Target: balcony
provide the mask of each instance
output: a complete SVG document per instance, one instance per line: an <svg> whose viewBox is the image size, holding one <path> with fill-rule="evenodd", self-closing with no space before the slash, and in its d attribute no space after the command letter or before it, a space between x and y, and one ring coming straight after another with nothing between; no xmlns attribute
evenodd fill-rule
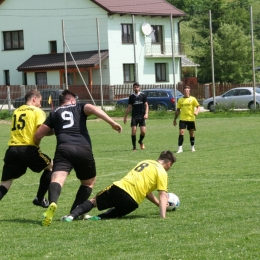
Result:
<svg viewBox="0 0 260 260"><path fill-rule="evenodd" d="M161 42L163 43L146 43L145 46L145 57L148 58L167 58L172 57L172 47L171 43L167 43ZM178 44L174 44L174 56L177 57L181 57L185 56L184 45L185 44L179 43Z"/></svg>

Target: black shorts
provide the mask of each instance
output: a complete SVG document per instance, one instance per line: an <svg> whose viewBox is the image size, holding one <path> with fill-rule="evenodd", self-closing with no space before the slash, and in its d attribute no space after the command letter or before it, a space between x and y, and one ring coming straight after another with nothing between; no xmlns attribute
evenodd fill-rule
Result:
<svg viewBox="0 0 260 260"><path fill-rule="evenodd" d="M4 161L2 176L2 181L6 181L12 179L16 179L20 177L26 173L27 167L31 169L34 172L40 172L44 169L51 163L51 159L47 155L42 153L36 146L9 146L5 154Z"/></svg>
<svg viewBox="0 0 260 260"><path fill-rule="evenodd" d="M186 129L187 127L187 130L195 131L196 129L195 125L195 121L186 121L180 120L179 123L179 129Z"/></svg>
<svg viewBox="0 0 260 260"><path fill-rule="evenodd" d="M141 119L133 118L131 120L131 127L136 126L140 125L139 126L139 127L146 126L146 122L144 118Z"/></svg>
<svg viewBox="0 0 260 260"><path fill-rule="evenodd" d="M126 215L138 208L138 205L136 201L126 192L120 188L115 185L111 185L100 192L96 195L96 202L98 210L103 210L111 208L115 208L118 214L118 218Z"/></svg>
<svg viewBox="0 0 260 260"><path fill-rule="evenodd" d="M70 173L73 168L75 170L77 178L81 180L86 180L96 177L96 172L95 161L93 155L91 147L86 145L85 146L73 145L66 145L62 144L57 146L55 153L53 164L53 172L58 171L64 171Z"/></svg>

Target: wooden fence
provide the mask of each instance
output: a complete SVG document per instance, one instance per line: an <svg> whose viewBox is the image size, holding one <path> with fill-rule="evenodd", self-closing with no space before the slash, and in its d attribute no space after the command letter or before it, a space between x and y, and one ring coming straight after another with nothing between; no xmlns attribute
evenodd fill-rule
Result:
<svg viewBox="0 0 260 260"><path fill-rule="evenodd" d="M8 86L4 85L0 85L0 109L7 104L11 104L16 98L23 97L28 90L33 89L41 90L42 89L63 89L63 85L48 85L44 86L26 85L27 86L14 85ZM133 92L132 84L126 84L124 85L103 85L102 88L103 100L104 104L114 104L117 100L122 98L127 97ZM94 85L88 86L88 90L84 85L69 85L68 89L77 94L80 100L90 102L93 98L96 104L100 104L101 98L101 89L100 85ZM194 84L190 83L191 91L191 95L196 97L200 101L213 96L213 89L211 84ZM215 84L215 96L220 95L232 88L237 87L249 86L253 86L253 83L248 83L239 85L229 84ZM140 85L141 90L159 88L168 88L172 89L175 87L171 84L158 84L148 85L142 84L144 85ZM184 85L178 85L177 89L183 93ZM259 82L256 86L260 87ZM7 99L9 95L10 99Z"/></svg>

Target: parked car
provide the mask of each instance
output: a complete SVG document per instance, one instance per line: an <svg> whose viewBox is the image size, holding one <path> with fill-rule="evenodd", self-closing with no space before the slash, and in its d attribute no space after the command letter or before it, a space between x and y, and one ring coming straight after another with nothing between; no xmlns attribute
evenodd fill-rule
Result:
<svg viewBox="0 0 260 260"><path fill-rule="evenodd" d="M145 90L140 91L145 94L147 97L148 104L150 109L153 110L175 110L175 103L174 90L172 89L149 89ZM128 99L130 98L125 98L118 100L116 103L116 107L127 107L128 105ZM183 97L183 95L180 91L176 90L177 94L177 100L181 97Z"/></svg>
<svg viewBox="0 0 260 260"><path fill-rule="evenodd" d="M41 107L44 108L51 108L51 105L48 103L49 99L49 98L51 95L53 107L58 107L59 103L59 97L60 93L64 90L60 89L43 89L38 91L41 93L42 97ZM18 108L20 106L25 104L25 97L21 97L14 100L13 105L14 108Z"/></svg>
<svg viewBox="0 0 260 260"><path fill-rule="evenodd" d="M215 99L216 106L220 108L233 109L241 108L242 109L254 109L254 104L253 87L240 87L238 88L234 88L226 92L222 95L220 96L216 96ZM203 102L203 107L211 111L214 111L215 109L213 102L213 97L206 99ZM255 90L256 102L256 106L257 110L259 108L260 100L260 88L256 87Z"/></svg>

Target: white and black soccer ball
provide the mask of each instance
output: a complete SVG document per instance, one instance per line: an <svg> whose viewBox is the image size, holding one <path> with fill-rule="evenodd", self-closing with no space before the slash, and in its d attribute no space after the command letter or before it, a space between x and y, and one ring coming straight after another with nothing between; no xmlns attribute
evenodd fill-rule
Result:
<svg viewBox="0 0 260 260"><path fill-rule="evenodd" d="M175 210L179 207L180 203L179 197L176 194L172 193L167 193L168 199L167 211L171 211Z"/></svg>

